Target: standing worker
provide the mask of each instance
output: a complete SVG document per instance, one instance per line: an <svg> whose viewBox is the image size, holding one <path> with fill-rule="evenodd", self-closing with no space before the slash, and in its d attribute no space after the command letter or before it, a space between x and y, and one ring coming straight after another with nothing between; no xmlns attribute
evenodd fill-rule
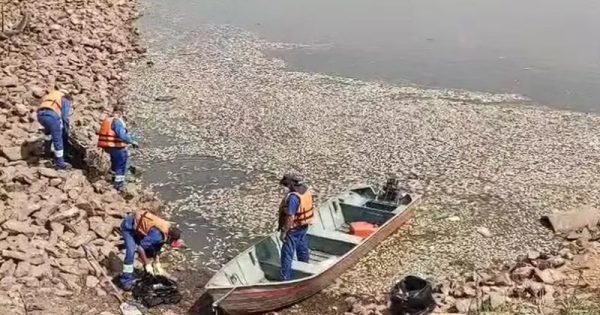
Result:
<svg viewBox="0 0 600 315"><path fill-rule="evenodd" d="M111 169L114 173L113 187L119 192L123 192L125 188L125 178L128 167L128 151L127 147L130 143L135 149L139 146L132 138L127 131L125 123L121 118L123 113L123 108L120 106L115 106L111 115L104 120L99 131L98 147L102 148L109 153L111 162Z"/></svg>
<svg viewBox="0 0 600 315"><path fill-rule="evenodd" d="M44 133L51 136L51 150L54 154L53 164L56 169L70 169L71 165L65 161L64 155L65 149L68 143L69 131L69 117L71 113L71 108L73 100L71 95L62 90L54 90L46 95L43 99L37 111L37 117L38 121L44 128Z"/></svg>
<svg viewBox="0 0 600 315"><path fill-rule="evenodd" d="M181 231L171 223L147 211L128 213L121 224L121 230L125 245L125 257L123 265L123 272L120 278L120 285L125 290L130 290L135 283L134 270L134 265L135 253L137 252L146 272L155 275L164 275L165 273L160 264L159 257L162 247L165 243L169 243L171 247L178 248L182 245L181 236ZM152 264L148 264L148 258L153 258Z"/></svg>
<svg viewBox="0 0 600 315"><path fill-rule="evenodd" d="M280 238L283 243L281 251L281 280L286 281L292 278L292 262L295 252L299 261L304 262L309 262L309 253L307 233L309 225L313 223L314 212L312 195L307 186L303 183L301 179L293 175L284 175L279 184L286 187L288 191L280 206L279 213L279 224Z"/></svg>

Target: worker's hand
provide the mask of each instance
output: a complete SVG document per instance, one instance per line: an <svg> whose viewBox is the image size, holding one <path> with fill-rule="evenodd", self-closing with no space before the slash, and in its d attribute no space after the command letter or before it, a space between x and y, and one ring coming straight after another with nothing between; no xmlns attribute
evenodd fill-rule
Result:
<svg viewBox="0 0 600 315"><path fill-rule="evenodd" d="M144 268L146 272L147 273L152 275L156 275L155 274L154 266L151 264L146 264L144 267Z"/></svg>
<svg viewBox="0 0 600 315"><path fill-rule="evenodd" d="M139 148L139 144L136 142L132 142L131 144L134 149L135 149Z"/></svg>
<svg viewBox="0 0 600 315"><path fill-rule="evenodd" d="M287 231L282 231L281 230L280 235L279 237L282 242L284 242L287 236Z"/></svg>
<svg viewBox="0 0 600 315"><path fill-rule="evenodd" d="M164 269L162 267L160 263L160 262L155 261L152 265L153 265L154 275L166 275L166 273Z"/></svg>

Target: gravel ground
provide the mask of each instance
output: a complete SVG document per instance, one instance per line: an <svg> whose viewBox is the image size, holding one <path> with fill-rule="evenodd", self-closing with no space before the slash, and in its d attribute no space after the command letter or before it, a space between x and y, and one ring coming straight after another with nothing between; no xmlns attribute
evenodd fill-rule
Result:
<svg viewBox="0 0 600 315"><path fill-rule="evenodd" d="M139 158L148 161L168 161L180 156L211 156L222 160L247 176L246 182L230 187L195 192L178 203L177 211L195 211L204 218L233 233L214 253L223 252L237 241L272 231L276 208L282 193L274 180L283 172L294 171L304 174L322 199L355 183L381 183L390 172L406 179L406 185L425 195L411 228L397 233L372 252L327 290L337 294L354 293L368 294L386 292L394 279L406 273L418 273L439 278L473 267L483 267L497 261L509 260L530 248L544 249L553 245L552 236L538 223L539 215L585 203L598 204L598 141L594 128L600 121L595 115L553 110L533 106L519 96L403 87L318 74L287 71L284 63L263 53L267 49L291 49L298 45L266 42L251 33L229 26L207 25L193 32L179 32L157 27L145 31L150 64L141 63L133 74L130 97L136 128L143 134L157 134L169 142L145 143ZM477 227L487 227L493 236L487 238L476 231ZM227 254L217 259L206 263L215 267L224 262ZM165 96L177 97L167 102L155 100Z"/></svg>

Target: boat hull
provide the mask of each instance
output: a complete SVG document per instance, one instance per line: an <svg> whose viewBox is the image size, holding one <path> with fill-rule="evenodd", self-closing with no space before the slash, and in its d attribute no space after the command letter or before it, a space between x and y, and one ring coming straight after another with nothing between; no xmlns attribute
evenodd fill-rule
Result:
<svg viewBox="0 0 600 315"><path fill-rule="evenodd" d="M230 314L245 314L262 313L283 308L294 304L311 297L331 284L345 271L352 266L369 251L374 248L382 241L403 225L414 215L414 204L379 228L377 232L359 244L349 253L328 269L317 275L303 280L288 282L278 282L266 285L245 286L231 291L231 288L208 288L207 292L215 301L229 293L229 295L219 303L219 308Z"/></svg>

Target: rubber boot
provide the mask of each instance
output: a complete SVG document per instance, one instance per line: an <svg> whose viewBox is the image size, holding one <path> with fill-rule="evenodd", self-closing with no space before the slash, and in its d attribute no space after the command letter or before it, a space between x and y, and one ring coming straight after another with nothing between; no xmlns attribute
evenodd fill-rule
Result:
<svg viewBox="0 0 600 315"><path fill-rule="evenodd" d="M55 169L62 170L68 170L72 168L71 164L64 161L64 158L55 158L53 164L54 162L54 165Z"/></svg>
<svg viewBox="0 0 600 315"><path fill-rule="evenodd" d="M119 287L125 291L129 291L132 290L135 284L136 280L133 273L122 273L119 280Z"/></svg>
<svg viewBox="0 0 600 315"><path fill-rule="evenodd" d="M125 193L125 184L122 180L121 182L113 182L113 186L117 192L121 194L124 193Z"/></svg>

